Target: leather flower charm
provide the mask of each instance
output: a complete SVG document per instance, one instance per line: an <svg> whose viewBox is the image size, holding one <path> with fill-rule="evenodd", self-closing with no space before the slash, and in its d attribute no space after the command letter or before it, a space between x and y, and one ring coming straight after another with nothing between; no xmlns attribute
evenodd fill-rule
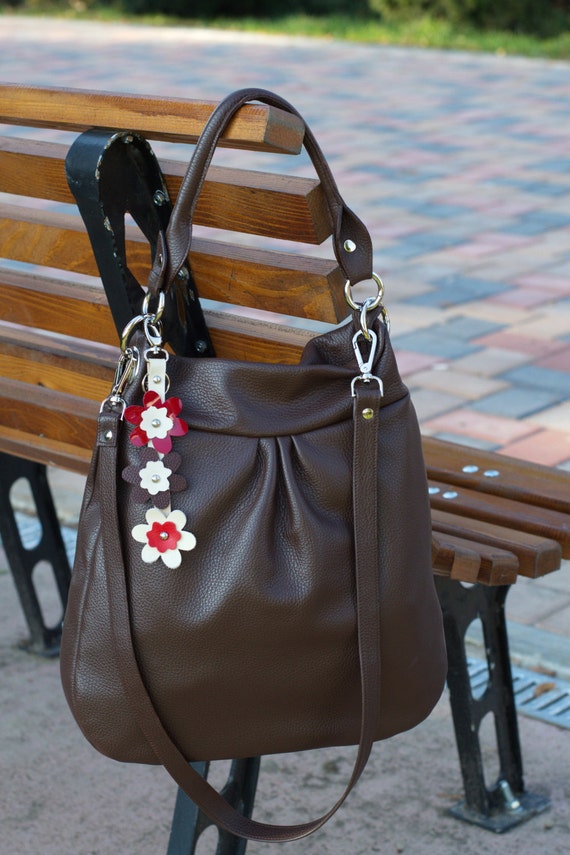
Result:
<svg viewBox="0 0 570 855"><path fill-rule="evenodd" d="M136 446L152 446L158 453L167 454L172 450L172 436L182 436L188 432L188 424L178 416L182 409L182 402L180 398L172 398L162 401L160 396L155 391L147 391L143 398L143 406L133 405L126 407L124 415L125 420L134 425L136 429L131 432L130 441Z"/></svg>
<svg viewBox="0 0 570 855"><path fill-rule="evenodd" d="M144 504L151 498L155 506L159 508L165 508L169 505L171 492L178 492L186 489L186 479L182 476L175 473L181 462L181 456L175 452L164 455L161 460L157 453L150 448L142 448L140 454L140 464L133 464L123 469L122 476L124 480L133 485L132 498L135 503Z"/></svg>
<svg viewBox="0 0 570 855"><path fill-rule="evenodd" d="M153 563L160 558L167 567L174 569L180 566L182 560L181 551L190 551L196 546L196 537L191 533L183 530L186 523L186 516L181 510L173 510L167 515L157 508L153 507L146 512L146 524L135 525L131 532L136 541L144 544L141 556L144 563Z"/></svg>

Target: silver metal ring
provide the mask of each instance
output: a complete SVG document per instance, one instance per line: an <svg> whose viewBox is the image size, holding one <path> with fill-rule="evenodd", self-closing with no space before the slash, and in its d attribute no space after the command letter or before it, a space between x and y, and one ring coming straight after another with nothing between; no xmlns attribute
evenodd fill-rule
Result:
<svg viewBox="0 0 570 855"><path fill-rule="evenodd" d="M155 313L151 314L149 311L149 307L150 301L153 296L148 290L143 300L142 309L143 315L150 318L150 322L154 325L161 319L165 305L165 295L161 290L157 296L158 300L158 306Z"/></svg>
<svg viewBox="0 0 570 855"><path fill-rule="evenodd" d="M377 274L373 272L372 277L377 286L377 294L373 297L369 298L362 303L357 303L353 300L351 291L352 285L349 279L345 282L344 292L346 301L350 308L356 311L362 310L363 306L367 305L367 311L371 311L379 306L384 296L384 286L382 280Z"/></svg>

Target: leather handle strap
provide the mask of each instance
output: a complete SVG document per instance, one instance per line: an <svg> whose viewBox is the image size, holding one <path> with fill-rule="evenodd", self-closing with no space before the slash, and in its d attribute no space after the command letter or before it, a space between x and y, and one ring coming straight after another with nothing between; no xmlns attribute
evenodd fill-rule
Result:
<svg viewBox="0 0 570 855"><path fill-rule="evenodd" d="M214 823L236 836L264 842L297 840L319 829L341 806L364 770L374 741L380 706L380 669L377 476L380 393L375 383L358 382L354 406L354 439L353 498L356 551L356 607L361 680L362 711L359 747L353 771L346 789L332 809L318 819L296 825L280 826L257 822L239 813L205 780L193 769L163 725L145 685L136 657L117 506L118 444L121 422L118 414L104 411L99 417L97 477L102 480L107 499L102 506L102 529L110 618L118 671L133 714L156 756L180 787Z"/></svg>
<svg viewBox="0 0 570 855"><path fill-rule="evenodd" d="M220 102L209 118L199 138L176 201L166 233L157 252L154 265L149 278L149 291L156 296L159 291L168 291L176 275L184 264L190 249L192 234L192 222L198 198L219 139L239 108L251 101L258 101L284 110L303 119L293 106L275 93L262 89L250 88L236 91ZM372 277L372 243L368 231L362 222L344 203L326 159L309 127L305 124L304 145L311 159L321 183L330 217L335 255L347 279L354 284ZM345 241L351 241L355 248L350 251L345 248Z"/></svg>

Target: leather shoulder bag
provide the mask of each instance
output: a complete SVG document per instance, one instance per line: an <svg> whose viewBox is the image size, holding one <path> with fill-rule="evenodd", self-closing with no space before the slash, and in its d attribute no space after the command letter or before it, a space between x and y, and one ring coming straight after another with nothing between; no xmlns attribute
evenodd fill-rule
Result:
<svg viewBox="0 0 570 855"><path fill-rule="evenodd" d="M335 812L362 773L374 741L411 728L427 716L440 696L446 671L442 618L432 579L430 511L419 430L409 393L399 376L378 295L360 305L352 301L350 286L373 277L371 240L363 223L345 206L327 164L308 127L304 142L320 179L330 214L335 252L347 279L347 297L354 311L348 321L308 343L298 366L169 356L162 346L160 315L166 293L190 250L193 210L217 142L238 107L253 99L299 114L273 93L255 89L236 92L217 106L200 137L154 265L143 310L126 328L114 388L103 406L80 518L76 557L61 649L61 673L67 701L84 735L101 752L120 761L163 764L183 790L216 824L236 835L263 841L293 840L315 831ZM237 812L189 765L190 761L238 758L348 744L359 746L353 773L339 802L321 818L293 826L264 825Z"/></svg>

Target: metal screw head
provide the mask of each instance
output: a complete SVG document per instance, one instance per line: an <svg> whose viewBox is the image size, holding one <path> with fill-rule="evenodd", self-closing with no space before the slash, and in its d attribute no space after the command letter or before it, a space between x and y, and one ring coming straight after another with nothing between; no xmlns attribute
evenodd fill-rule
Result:
<svg viewBox="0 0 570 855"><path fill-rule="evenodd" d="M346 252L351 253L355 251L357 247L356 246L355 242L349 239L347 239L344 243L344 248Z"/></svg>
<svg viewBox="0 0 570 855"><path fill-rule="evenodd" d="M188 280L189 278L189 274L188 270L184 267L183 267L178 271L177 275L176 273L178 279L184 280Z"/></svg>
<svg viewBox="0 0 570 855"><path fill-rule="evenodd" d="M196 341L195 346L197 352L200 353L205 353L208 348L207 342L203 340L199 339L201 340Z"/></svg>
<svg viewBox="0 0 570 855"><path fill-rule="evenodd" d="M153 201L155 205L160 206L165 205L167 198L164 192L160 190L156 190L153 196Z"/></svg>
<svg viewBox="0 0 570 855"><path fill-rule="evenodd" d="M370 420L374 418L374 410L370 408L364 408L362 412L362 417L366 420Z"/></svg>

